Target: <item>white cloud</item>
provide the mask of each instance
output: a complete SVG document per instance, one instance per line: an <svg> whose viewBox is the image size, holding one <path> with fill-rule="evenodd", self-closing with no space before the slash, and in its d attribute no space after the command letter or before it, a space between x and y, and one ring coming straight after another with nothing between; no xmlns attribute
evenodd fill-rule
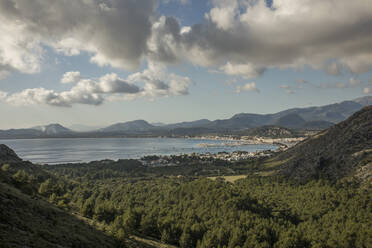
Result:
<svg viewBox="0 0 372 248"><path fill-rule="evenodd" d="M363 93L366 94L372 94L372 88L365 87L363 90Z"/></svg>
<svg viewBox="0 0 372 248"><path fill-rule="evenodd" d="M191 81L188 77L184 77L177 75L173 73L167 73L164 66L154 63L149 63L149 68L141 72L135 73L129 76L128 79L129 82L141 82L145 83L144 90L142 93L142 96L153 98L160 96L173 96L186 95L189 93L188 91Z"/></svg>
<svg viewBox="0 0 372 248"><path fill-rule="evenodd" d="M122 79L116 73L107 74L97 79L80 79L70 90L61 92L40 88L26 89L20 92L12 94L8 94L4 92L0 92L0 100L4 101L10 104L17 105L42 105L40 104L62 107L70 107L75 104L97 105L101 105L107 100L112 101L131 100L139 98L143 98L149 100L153 100L158 97L176 96L183 95L187 95L191 81L189 78L180 76L172 73L167 73L165 67L150 65L149 69L142 72L135 73L131 75L126 79ZM144 83L144 88L140 87L135 83Z"/></svg>
<svg viewBox="0 0 372 248"><path fill-rule="evenodd" d="M259 76L263 73L265 69L261 67L257 67L251 64L233 64L229 62L228 62L223 66L219 68L225 73L229 75L237 75L247 79L250 78L255 78Z"/></svg>
<svg viewBox="0 0 372 248"><path fill-rule="evenodd" d="M232 28L233 28L235 20L235 15L237 14L238 2L237 0L220 0L216 1L216 0L213 2L215 3L215 7L211 9L209 13L206 14L206 18L215 23L217 27L223 30L228 30Z"/></svg>
<svg viewBox="0 0 372 248"><path fill-rule="evenodd" d="M254 82L250 82L252 83L248 83L242 86L237 86L236 88L236 92L239 93L246 91L253 91L259 93L260 93L260 90L256 87L256 83Z"/></svg>
<svg viewBox="0 0 372 248"><path fill-rule="evenodd" d="M70 72L66 72L63 76L61 80L61 83L67 84L65 83L71 83L78 82L80 80L80 76L81 76L79 71L72 71Z"/></svg>
<svg viewBox="0 0 372 248"><path fill-rule="evenodd" d="M74 104L101 105L107 97L113 94L137 94L141 92L141 89L137 86L127 82L119 77L115 74L107 74L97 81L89 79L82 79L68 91L58 92L41 88L27 89L20 92L9 95L6 98L6 102L15 105L38 105L42 104L61 107L70 107Z"/></svg>
<svg viewBox="0 0 372 248"><path fill-rule="evenodd" d="M61 95L57 93L52 90L47 90L43 88L36 88L32 89L27 89L20 92L9 95L6 99L7 102L16 105L24 105L24 106L44 104L55 106L62 106L66 107L71 106L69 102L65 101L65 100Z"/></svg>
<svg viewBox="0 0 372 248"><path fill-rule="evenodd" d="M291 87L288 85L281 85L280 88L283 89L289 89Z"/></svg>

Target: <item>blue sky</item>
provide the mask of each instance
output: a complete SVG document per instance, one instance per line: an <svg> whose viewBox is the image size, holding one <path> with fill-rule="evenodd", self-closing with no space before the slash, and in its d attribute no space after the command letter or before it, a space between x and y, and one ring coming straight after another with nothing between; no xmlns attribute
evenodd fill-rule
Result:
<svg viewBox="0 0 372 248"><path fill-rule="evenodd" d="M206 118L211 119L229 118L238 112L271 113L290 108L329 104L372 94L372 50L370 46L372 34L363 28L364 23L372 20L371 7L365 6L363 1L339 1L359 18L346 18L342 7L333 6L327 1L303 2L301 6L295 1L273 1L271 6L263 1L238 0L192 1L169 0L158 3L150 0L139 3L132 0L126 0L117 5L115 1L77 1L73 10L54 1L38 1L45 5L35 6L24 0L2 0L1 3L17 3L13 5L0 4L0 31L7 30L5 38L0 38L0 113L3 117L0 129L27 127L50 123L60 123L66 126L77 124L100 126L137 119L168 123ZM59 8L61 15L56 17L46 11L41 18L37 10L45 6L46 9ZM66 72L78 72L77 76L66 83L60 83ZM32 26L33 14L39 18L36 25ZM334 12L332 19L326 13L330 7ZM79 9L89 9L88 13L79 13ZM102 12L96 13L97 3ZM308 15L308 20L303 20L304 13ZM24 25L19 26L19 20L24 21Z"/></svg>

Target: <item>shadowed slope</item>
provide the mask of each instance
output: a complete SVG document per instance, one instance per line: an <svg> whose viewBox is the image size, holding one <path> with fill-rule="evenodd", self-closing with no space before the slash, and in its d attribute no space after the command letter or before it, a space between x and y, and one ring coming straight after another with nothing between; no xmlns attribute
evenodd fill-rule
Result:
<svg viewBox="0 0 372 248"><path fill-rule="evenodd" d="M337 179L349 175L358 167L368 166L372 161L372 106L369 106L356 113L348 119L302 142L274 159L278 161L289 160L281 166L281 173L296 179L301 179L313 177L327 177L333 179Z"/></svg>

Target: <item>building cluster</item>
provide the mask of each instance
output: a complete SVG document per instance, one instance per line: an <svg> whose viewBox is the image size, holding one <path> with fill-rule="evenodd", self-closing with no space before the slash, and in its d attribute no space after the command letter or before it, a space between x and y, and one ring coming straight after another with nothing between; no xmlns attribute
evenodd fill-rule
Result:
<svg viewBox="0 0 372 248"><path fill-rule="evenodd" d="M263 151L251 152L241 151L237 151L229 153L230 152L220 152L215 154L211 153L195 153L178 155L164 156L157 156L145 157L139 160L145 166L154 167L177 166L184 164L196 163L201 164L212 164L216 161L226 161L231 162L244 161L253 158L271 157L274 152L270 150L265 150Z"/></svg>
<svg viewBox="0 0 372 248"><path fill-rule="evenodd" d="M226 152L220 152L216 154L207 153L205 154L199 154L200 158L205 159L211 159L229 161L243 161L252 158L268 157L272 155L274 153L273 152L269 150L264 150L266 151L249 152L241 151L235 151L230 153Z"/></svg>

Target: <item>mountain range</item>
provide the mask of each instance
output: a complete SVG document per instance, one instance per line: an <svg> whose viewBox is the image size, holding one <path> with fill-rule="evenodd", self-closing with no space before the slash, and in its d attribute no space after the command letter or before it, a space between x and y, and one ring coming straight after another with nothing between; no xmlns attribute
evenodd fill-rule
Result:
<svg viewBox="0 0 372 248"><path fill-rule="evenodd" d="M225 133L234 133L265 126L273 126L299 130L323 130L346 119L350 116L364 107L372 104L372 96L367 96L349 101L322 106L303 108L294 108L282 111L272 114L263 114L241 113L235 115L228 119L220 119L212 121L207 119L169 124L156 123L151 124L144 120L138 120L114 124L107 127L94 130L84 131L76 131L66 128L59 124L53 124L25 129L20 129L0 130L0 139L23 138L69 137L104 137L127 136L163 136L186 135L195 135Z"/></svg>

